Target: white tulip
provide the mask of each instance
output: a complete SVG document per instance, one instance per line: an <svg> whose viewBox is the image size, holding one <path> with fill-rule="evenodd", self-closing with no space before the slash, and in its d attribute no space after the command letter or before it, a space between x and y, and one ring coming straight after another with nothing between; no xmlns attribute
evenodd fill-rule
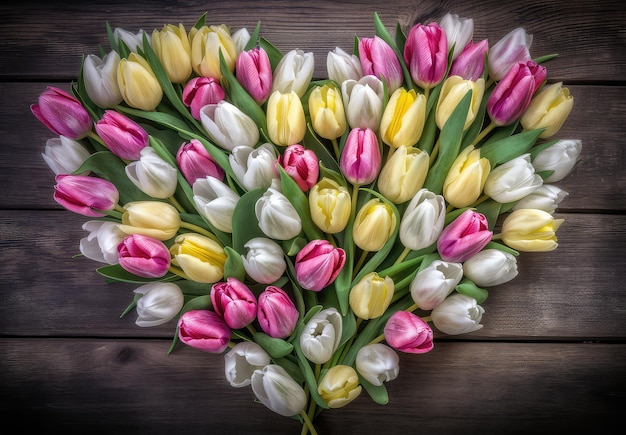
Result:
<svg viewBox="0 0 626 435"><path fill-rule="evenodd" d="M439 305L432 310L431 317L435 327L445 334L454 335L473 332L482 328L483 324L480 324L484 310L483 306L478 305L475 299L465 295L457 293L448 297Z"/></svg>
<svg viewBox="0 0 626 435"><path fill-rule="evenodd" d="M252 376L255 370L261 370L272 361L268 353L257 343L244 341L237 344L224 355L225 376L231 386L238 388L250 385Z"/></svg>
<svg viewBox="0 0 626 435"><path fill-rule="evenodd" d="M183 306L184 300L184 296L180 287L173 283L163 282L153 282L142 286L134 290L135 293L143 295L138 299L136 308L138 315L136 322L137 325L143 327L151 327L163 324L173 319L179 313Z"/></svg>
<svg viewBox="0 0 626 435"><path fill-rule="evenodd" d="M360 375L373 385L379 386L386 382L392 381L397 378L399 371L399 357L396 351L387 345L380 343L365 345L358 352L356 358L356 368Z"/></svg>
<svg viewBox="0 0 626 435"><path fill-rule="evenodd" d="M284 194L277 190L268 187L266 192L258 199L255 205L255 213L260 228L266 236L279 240L288 240L297 236L302 230L302 224L300 216L295 208Z"/></svg>
<svg viewBox="0 0 626 435"><path fill-rule="evenodd" d="M216 144L227 151L231 151L237 146L244 146L253 147L259 142L259 130L253 119L232 103L223 100L215 104L209 104L200 109L201 124Z"/></svg>
<svg viewBox="0 0 626 435"><path fill-rule="evenodd" d="M194 194L193 199L199 213L209 221L214 226L221 231L232 233L232 218L234 210L240 198L238 194L232 190L229 186L211 175L204 178L198 178L192 188Z"/></svg>
<svg viewBox="0 0 626 435"><path fill-rule="evenodd" d="M125 167L126 174L133 184L138 187L141 191L153 198L164 199L171 197L174 193L178 184L177 176L178 170L159 156L153 148L146 147L141 150L139 160L130 163Z"/></svg>
<svg viewBox="0 0 626 435"><path fill-rule="evenodd" d="M300 336L300 344L303 354L311 361L316 364L323 364L330 360L333 354L337 349L341 340L342 330L342 315L334 308L328 308L317 313L307 322Z"/></svg>
<svg viewBox="0 0 626 435"><path fill-rule="evenodd" d="M81 239L79 248L82 255L92 260L113 265L118 263L118 255L117 246L128 235L120 230L117 223L106 221L86 221L82 227L85 230L89 231L89 235Z"/></svg>
<svg viewBox="0 0 626 435"><path fill-rule="evenodd" d="M486 249L477 253L463 264L463 269L465 276L474 282L477 286L487 287L499 285L509 281L516 277L518 273L516 257L510 253L495 249Z"/></svg>
<svg viewBox="0 0 626 435"><path fill-rule="evenodd" d="M247 250L247 254L241 256L246 273L254 280L259 283L270 284L282 277L286 269L286 264L281 246L271 239L261 237L257 237L248 241L244 246Z"/></svg>
<svg viewBox="0 0 626 435"><path fill-rule="evenodd" d="M298 414L303 410L307 402L307 396L302 387L292 378L288 374L281 366L273 364L268 364L262 369L255 370L251 379L251 387L256 397L269 409L281 415L288 417Z"/></svg>
<svg viewBox="0 0 626 435"><path fill-rule="evenodd" d="M418 307L424 310L430 310L441 304L460 282L463 276L463 269L461 263L442 261L444 260L434 260L432 263L417 273L410 285L411 296Z"/></svg>
<svg viewBox="0 0 626 435"><path fill-rule="evenodd" d="M80 167L81 164L90 156L90 152L79 142L63 136L59 136L61 137L48 139L46 143L44 153L41 154L43 158L55 175L64 174L71 174ZM87 175L89 171L85 171L82 175Z"/></svg>

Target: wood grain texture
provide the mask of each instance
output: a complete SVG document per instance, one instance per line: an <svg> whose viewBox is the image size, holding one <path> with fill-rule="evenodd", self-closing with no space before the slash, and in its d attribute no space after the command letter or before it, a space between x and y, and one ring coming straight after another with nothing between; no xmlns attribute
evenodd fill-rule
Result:
<svg viewBox="0 0 626 435"><path fill-rule="evenodd" d="M337 46L350 51L355 38L374 35L373 16L376 11L388 30L439 19L447 11L475 19L474 41L487 38L491 44L519 25L534 36L531 55L560 54L547 64L549 81L563 81L575 98L574 109L557 137L582 139L582 159L571 175L557 184L569 193L556 214L566 221L559 230L559 249L549 253L521 253L518 278L489 292L481 331L459 336L446 336L436 331L435 350L425 355L401 354L400 378L388 384L389 405L377 405L365 394L343 409L325 411L315 422L320 435L400 433L440 434L613 433L626 405L626 182L624 138L626 134L626 10L621 1L500 0L272 1L102 1L52 2L45 0L28 0L0 6L0 243L0 415L27 428L38 428L41 421L53 433L128 434L298 434L301 425L256 403L249 388L234 389L225 382L222 355L210 355L180 344L168 355L174 328L173 322L153 328L137 328L135 311L119 318L133 297L134 284L109 283L95 271L96 263L76 256L85 218L62 209L52 199L54 177L40 156L51 133L34 119L29 107L48 84L66 89L76 79L82 57L108 47L104 23L134 31L181 22L189 29L205 11L208 23L251 28L260 20L262 34L284 52L296 47L315 53L315 77L325 77L326 53Z"/></svg>

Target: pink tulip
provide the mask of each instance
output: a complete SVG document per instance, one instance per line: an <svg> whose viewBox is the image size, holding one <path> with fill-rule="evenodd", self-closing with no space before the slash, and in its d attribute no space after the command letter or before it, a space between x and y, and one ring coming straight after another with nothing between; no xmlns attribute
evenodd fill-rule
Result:
<svg viewBox="0 0 626 435"><path fill-rule="evenodd" d="M92 121L87 111L77 99L61 89L54 87L48 87L40 95L38 99L38 104L34 104L30 106L32 113L49 129L56 134L75 140L83 139L91 132L92 126Z"/></svg>
<svg viewBox="0 0 626 435"><path fill-rule="evenodd" d="M158 278L164 276L167 272L169 268L171 259L169 251L167 247L162 241L140 234L131 234L123 239L123 240L118 246L119 263L122 268L129 272L138 276L149 278Z"/></svg>
<svg viewBox="0 0 626 435"><path fill-rule="evenodd" d="M489 49L488 56L488 63L489 75L493 80L498 81L502 79L513 65L519 62L525 62L531 59L530 52L533 36L527 33L524 28L519 27L514 29L497 42Z"/></svg>
<svg viewBox="0 0 626 435"><path fill-rule="evenodd" d="M301 144L294 144L287 147L282 155L279 156L278 162L289 176L294 179L302 191L306 192L312 188L317 182L319 173L319 165L317 157L313 151L306 149Z"/></svg>
<svg viewBox="0 0 626 435"><path fill-rule="evenodd" d="M60 174L55 177L56 184L54 187L54 200L67 209L71 211L85 216L94 217L101 217L106 215L98 211L108 211L114 209L118 202L119 198L119 193L115 185L107 180L95 177L79 175Z"/></svg>
<svg viewBox="0 0 626 435"><path fill-rule="evenodd" d="M184 87L182 96L184 104L191 109L192 117L197 120L201 120L200 111L201 108L208 104L216 104L225 98L225 92L221 85L214 78L208 77L197 77L190 80Z"/></svg>
<svg viewBox="0 0 626 435"><path fill-rule="evenodd" d="M239 329L244 327L251 323L256 317L257 309L257 302L255 296L251 291L244 283L233 277L228 277L225 283L224 281L213 284L210 295L214 311L223 317L227 325L233 329Z"/></svg>
<svg viewBox="0 0 626 435"><path fill-rule="evenodd" d="M258 296L257 315L258 321L263 331L272 337L277 338L284 338L290 335L295 329L299 317L299 313L294 304L285 291L275 286L267 286L265 290Z"/></svg>
<svg viewBox="0 0 626 435"><path fill-rule="evenodd" d="M375 132L368 128L364 129L358 128L354 128L349 133L340 158L340 167L343 174L352 184L361 185L371 183L379 174L381 167L381 155L377 137Z"/></svg>
<svg viewBox="0 0 626 435"><path fill-rule="evenodd" d="M358 44L358 50L363 72L363 75L372 75L382 80L386 81L391 93L402 85L403 75L399 61L393 49L381 38L376 36L369 38L362 38Z"/></svg>
<svg viewBox="0 0 626 435"><path fill-rule="evenodd" d="M509 125L521 117L528 107L533 95L545 79L547 73L546 68L532 61L516 63L495 87L488 100L487 105L487 110L492 120L496 125L501 126Z"/></svg>
<svg viewBox="0 0 626 435"><path fill-rule="evenodd" d="M178 323L178 336L181 341L190 346L205 352L217 354L222 353L227 347L231 337L231 330L219 314L209 310L199 309L187 311L180 316Z"/></svg>
<svg viewBox="0 0 626 435"><path fill-rule="evenodd" d="M449 73L449 76L459 76L466 80L476 81L479 78L483 76L485 64L485 57L488 50L488 40L486 39L475 43L470 41L456 59L452 63Z"/></svg>
<svg viewBox="0 0 626 435"><path fill-rule="evenodd" d="M491 240L493 233L488 228L488 223L486 217L480 213L468 209L448 225L442 232L437 242L437 248L442 260L450 262L464 262L483 249Z"/></svg>
<svg viewBox="0 0 626 435"><path fill-rule="evenodd" d="M95 124L95 130L110 151L121 159L128 160L140 160L141 150L148 146L149 142L149 137L147 132L138 124L129 118L113 110L106 110L102 118Z"/></svg>
<svg viewBox="0 0 626 435"><path fill-rule="evenodd" d="M320 291L334 281L345 264L346 257L344 249L334 247L331 243L326 240L316 239L306 244L297 254L295 260L295 269L297 280L304 289L316 291Z"/></svg>
<svg viewBox="0 0 626 435"><path fill-rule="evenodd" d="M235 69L236 73L236 79L258 104L265 102L269 96L272 88L272 70L268 54L263 48L257 47L247 51L242 51L237 58Z"/></svg>
<svg viewBox="0 0 626 435"><path fill-rule="evenodd" d="M195 139L191 139L190 141L182 144L176 155L178 167L188 183L192 186L198 178L204 178L211 176L223 182L225 175L225 171L221 168L199 140Z"/></svg>
<svg viewBox="0 0 626 435"><path fill-rule="evenodd" d="M435 22L432 22L427 25L417 24L410 29L404 48L404 59L414 82L423 89L429 89L435 86L442 81L447 69L448 57L448 46L447 37L443 28Z"/></svg>
<svg viewBox="0 0 626 435"><path fill-rule="evenodd" d="M419 354L428 352L433 349L434 345L433 340L433 332L429 325L418 316L410 312L404 311L396 311L388 320L384 328L384 334L387 344L396 350L408 353Z"/></svg>

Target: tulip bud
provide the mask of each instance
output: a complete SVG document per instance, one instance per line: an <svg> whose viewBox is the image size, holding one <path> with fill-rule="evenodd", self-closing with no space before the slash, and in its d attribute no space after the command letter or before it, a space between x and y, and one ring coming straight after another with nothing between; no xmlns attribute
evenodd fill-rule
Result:
<svg viewBox="0 0 626 435"><path fill-rule="evenodd" d="M474 121L479 110L484 93L484 79L479 77L476 81L466 80L459 76L450 76L444 81L436 107L436 123L440 130L444 128L443 127L461 101L470 89L472 92L471 101L463 129L466 130Z"/></svg>
<svg viewBox="0 0 626 435"><path fill-rule="evenodd" d="M380 126L380 132L383 142L395 149L401 146L412 146L416 144L421 136L425 122L426 112L426 98L424 94L418 94L412 89L409 91L403 88L398 88L391 96L384 110Z"/></svg>
<svg viewBox="0 0 626 435"><path fill-rule="evenodd" d="M375 272L371 272L363 277L350 291L349 298L349 304L356 316L364 320L373 319L381 316L386 310L391 302L394 292L394 282L389 276L381 277Z"/></svg>
<svg viewBox="0 0 626 435"><path fill-rule="evenodd" d="M435 327L442 332L449 335L456 335L473 332L484 327L480 324L484 310L482 306L478 305L475 299L465 295L456 293L447 298L439 305L432 310L431 314L431 318Z"/></svg>
<svg viewBox="0 0 626 435"><path fill-rule="evenodd" d="M340 408L348 404L358 397L362 391L362 387L359 383L358 375L353 367L345 365L335 365L329 369L318 384L318 392L322 399L327 403L329 408Z"/></svg>
<svg viewBox="0 0 626 435"><path fill-rule="evenodd" d="M437 242L437 248L440 255L443 260L451 262L464 262L483 249L491 240L493 233L488 228L488 223L486 217L480 213L468 209L460 215L443 230Z"/></svg>
<svg viewBox="0 0 626 435"><path fill-rule="evenodd" d="M133 184L143 192L152 198L163 199L171 197L174 193L178 184L177 176L178 172L176 168L172 166L159 156L153 148L146 147L140 151L140 160L129 163L126 167L125 170L127 176Z"/></svg>
<svg viewBox="0 0 626 435"><path fill-rule="evenodd" d="M232 332L221 317L213 311L201 309L187 311L182 314L178 322L178 338L185 344L205 352L217 354L222 353L227 347L231 337Z"/></svg>
<svg viewBox="0 0 626 435"><path fill-rule="evenodd" d="M368 75L359 79L358 81L349 79L342 83L342 96L348 125L352 128L370 129L376 132L378 131L382 115L383 108L384 88L382 81L378 78L372 75Z"/></svg>
<svg viewBox="0 0 626 435"><path fill-rule="evenodd" d="M448 42L445 30L438 23L432 22L427 25L417 24L412 27L408 33L404 49L404 59L413 80L417 85L423 89L431 89L442 81L447 70L448 58Z"/></svg>
<svg viewBox="0 0 626 435"><path fill-rule="evenodd" d="M310 117L313 128L317 134L324 138L333 140L338 138L345 132L347 125L343 102L341 96L341 91L333 86L326 85L322 86L315 86L310 93L308 101Z"/></svg>
<svg viewBox="0 0 626 435"><path fill-rule="evenodd" d="M389 239L395 230L396 224L396 218L390 206L386 203L377 198L373 198L363 205L355 217L353 229L353 239L355 244L364 251L377 251L381 249Z"/></svg>
<svg viewBox="0 0 626 435"><path fill-rule="evenodd" d="M118 261L121 267L131 273L144 278L159 278L165 275L168 271L171 259L167 247L163 242L148 236L140 234L131 234L124 238L118 246Z"/></svg>
<svg viewBox="0 0 626 435"><path fill-rule="evenodd" d="M403 146L396 149L383 166L378 179L378 186L381 194L391 201L397 204L404 203L414 196L423 185L427 175L430 165L429 157L427 153L413 146Z"/></svg>
<svg viewBox="0 0 626 435"><path fill-rule="evenodd" d="M199 178L193 185L193 199L199 213L211 223L215 227L222 232L232 233L232 218L234 210L240 198L239 195L223 182L211 176L204 178Z"/></svg>
<svg viewBox="0 0 626 435"><path fill-rule="evenodd" d="M260 369L255 370L251 378L251 386L256 398L268 408L273 411L283 416L290 417L299 413L303 410L307 403L307 396L303 388L289 376L287 372L281 366L274 364L269 364Z"/></svg>
<svg viewBox="0 0 626 435"><path fill-rule="evenodd" d="M141 286L133 291L134 293L143 295L138 299L136 308L138 317L135 323L141 327L151 327L160 325L170 321L179 313L183 306L184 300L184 296L179 286L173 283L165 282L153 282Z"/></svg>
<svg viewBox="0 0 626 435"><path fill-rule="evenodd" d="M374 131L370 129L353 128L350 132L347 137L340 159L340 167L343 174L350 183L357 185L369 184L375 180L378 175L381 168L381 155L377 137Z"/></svg>
<svg viewBox="0 0 626 435"><path fill-rule="evenodd" d="M582 150L582 144L581 140L575 139L576 140L569 139L565 140L560 140L539 152L532 161L533 166L537 172L549 171L553 171L552 174L545 178L544 182L556 182L561 180L570 173L578 161L579 156Z"/></svg>
<svg viewBox="0 0 626 435"><path fill-rule="evenodd" d="M303 329L299 340L302 351L307 359L316 364L323 364L330 360L333 354L338 349L342 334L342 317L337 309L332 307L323 310L315 314L306 324Z"/></svg>
<svg viewBox="0 0 626 435"><path fill-rule="evenodd" d="M55 175L64 174L71 174L78 169L83 162L90 156L90 152L80 143L76 141L60 135L58 138L52 138L47 140L44 153L42 153L42 157ZM89 171L86 171L80 175L88 175Z"/></svg>
<svg viewBox="0 0 626 435"><path fill-rule="evenodd" d="M329 178L324 177L318 183L314 185L309 193L309 202L310 214L313 221L321 230L329 234L335 234L342 231L346 226L350 217L351 209L351 198L348 189Z"/></svg>
<svg viewBox="0 0 626 435"><path fill-rule="evenodd" d="M461 208L466 207L472 204L480 197L491 168L490 162L487 158L481 157L481 149L470 146L466 146L459 154L450 168L443 184L443 195L447 202L457 208Z"/></svg>
<svg viewBox="0 0 626 435"><path fill-rule="evenodd" d="M345 251L341 248L334 247L329 241L316 239L309 242L297 253L295 260L295 273L299 284L305 289L319 292L327 286L333 283L345 264L346 256Z"/></svg>
<svg viewBox="0 0 626 435"><path fill-rule="evenodd" d="M560 226L565 221L562 219L556 219L549 213L541 210L529 209L520 209L512 212L503 220L501 232L503 242L508 246L519 251L534 252L545 252L554 250L558 247L556 232Z"/></svg>
<svg viewBox="0 0 626 435"><path fill-rule="evenodd" d="M273 240L266 238L254 238L243 244L247 251L246 256L242 255L242 259L245 271L252 279L259 283L268 284L275 282L282 276L286 269L286 264L282 248Z"/></svg>
<svg viewBox="0 0 626 435"><path fill-rule="evenodd" d="M286 146L302 142L306 129L306 123L304 110L300 98L295 92L281 93L277 91L273 91L267 103L267 126L268 134L273 143L280 146Z"/></svg>
<svg viewBox="0 0 626 435"><path fill-rule="evenodd" d="M185 86L183 90L182 97L183 103L188 107L190 107L192 117L197 120L201 120L200 110L205 106L211 104L216 104L225 99L225 91L215 79L210 77L194 77Z"/></svg>
<svg viewBox="0 0 626 435"><path fill-rule="evenodd" d="M212 285L210 295L213 308L215 312L223 317L227 325L233 329L240 329L248 325L256 318L257 308L257 302L253 293L244 283L233 277L228 277L225 282L218 282Z"/></svg>
<svg viewBox="0 0 626 435"><path fill-rule="evenodd" d="M400 240L405 247L412 250L419 250L431 246L436 241L444 227L446 211L445 201L442 195L436 195L426 189L420 189L415 195L406 208L400 224L399 233Z"/></svg>
<svg viewBox="0 0 626 435"><path fill-rule="evenodd" d="M278 287L274 286L269 286L258 296L257 313L257 318L262 330L271 337L278 338L286 338L294 331L299 317L299 313L293 302L285 291Z"/></svg>
<svg viewBox="0 0 626 435"><path fill-rule="evenodd" d="M530 154L524 154L498 166L491 171L485 183L484 190L485 194L489 196L496 201L502 203L514 202L524 197L533 192L543 184L543 180L536 172L530 161Z"/></svg>
<svg viewBox="0 0 626 435"><path fill-rule="evenodd" d="M399 355L390 347L381 343L367 344L359 350L357 354L355 364L359 375L375 386L379 386L386 382L396 379L399 373Z"/></svg>
<svg viewBox="0 0 626 435"><path fill-rule="evenodd" d="M548 184L544 184L534 191L521 199L513 206L512 210L525 209L537 209L545 211L549 213L554 213L560 203L569 194L557 186Z"/></svg>
<svg viewBox="0 0 626 435"><path fill-rule="evenodd" d="M176 158L178 166L189 185L193 186L197 179L203 179L207 177L212 177L223 182L225 175L224 170L220 167L201 142L196 139L192 139L188 142L184 142L177 151Z"/></svg>
<svg viewBox="0 0 626 435"><path fill-rule="evenodd" d="M187 33L182 23L177 26L170 24L164 25L161 31L155 29L152 34L151 42L155 53L159 59L168 77L171 82L180 84L185 83L192 73L191 56L191 49Z"/></svg>
<svg viewBox="0 0 626 435"><path fill-rule="evenodd" d="M224 355L224 359L225 375L230 385L237 388L244 387L251 384L251 380L253 373L257 370L261 370L271 362L271 358L260 345L254 342L245 341L236 344L233 348Z"/></svg>
<svg viewBox="0 0 626 435"><path fill-rule="evenodd" d="M412 299L419 308L425 310L431 310L442 302L455 288L460 282L463 277L463 269L461 263L435 260L417 273L411 283L410 288Z"/></svg>
<svg viewBox="0 0 626 435"><path fill-rule="evenodd" d="M402 85L403 79L403 74L401 66L396 54L390 45L378 36L368 38L363 38L358 41L358 51L361 64L364 75L372 75L382 80L385 80L390 91L394 91Z"/></svg>
<svg viewBox="0 0 626 435"><path fill-rule="evenodd" d="M119 54L115 51L111 51L102 58L95 55L87 55L83 63L83 78L85 85L85 89L90 99L98 106L102 108L111 108L121 103L123 100L117 80L117 71L120 60Z"/></svg>
<svg viewBox="0 0 626 435"><path fill-rule="evenodd" d="M118 45L123 42L130 51L137 52L138 50L143 48L143 39L146 32L140 29L137 33L133 33L122 28L115 28L113 35L115 41Z"/></svg>
<svg viewBox="0 0 626 435"><path fill-rule="evenodd" d="M172 256L172 264L180 267L190 280L202 283L215 283L223 278L226 259L226 254L223 247L217 242L211 238L195 233L185 233L176 237L175 244L169 249Z"/></svg>
<svg viewBox="0 0 626 435"><path fill-rule="evenodd" d="M262 47L257 47L247 51L241 51L237 58L235 70L236 74L236 79L258 104L264 103L270 95L272 86L272 71L268 54Z"/></svg>
<svg viewBox="0 0 626 435"><path fill-rule="evenodd" d="M433 349L433 331L427 323L415 314L405 311L396 311L388 320L384 328L385 339L390 346L395 349L406 353L421 354L428 352Z"/></svg>
<svg viewBox="0 0 626 435"><path fill-rule="evenodd" d="M473 39L474 25L473 18L461 18L456 14L446 13L439 22L440 27L442 28L447 39L447 45L450 50L452 50L451 61L457 58L466 46Z"/></svg>
<svg viewBox="0 0 626 435"><path fill-rule="evenodd" d="M153 111L161 101L163 95L163 91L152 69L146 60L142 57L135 53L130 53L127 59L120 59L117 76L119 88L124 101L130 106L134 108L146 111Z"/></svg>
<svg viewBox="0 0 626 435"><path fill-rule="evenodd" d="M270 187L255 203L255 214L260 228L266 236L279 240L288 240L297 236L302 230L302 224L301 219L297 211L286 196L277 190Z"/></svg>
<svg viewBox="0 0 626 435"><path fill-rule="evenodd" d="M483 287L489 287L499 285L507 282L515 278L518 274L517 262L516 257L509 253L498 249L485 249L472 257L463 264L463 274L477 285Z"/></svg>
<svg viewBox="0 0 626 435"><path fill-rule="evenodd" d="M295 93L299 99L304 95L311 81L314 70L314 56L312 52L304 52L303 50L295 49L287 52L279 62L274 71L272 89L272 93L288 94ZM299 140L291 143L297 143L301 140Z"/></svg>
<svg viewBox="0 0 626 435"><path fill-rule="evenodd" d="M228 151L232 151L237 146L242 146L255 147L259 140L259 131L257 126L253 119L236 106L224 100L214 104L209 104L204 106L200 111L201 124L217 145Z"/></svg>
<svg viewBox="0 0 626 435"><path fill-rule="evenodd" d="M117 247L122 240L128 235L121 231L116 223L107 221L86 221L82 227L84 230L89 231L89 235L80 240L80 250L81 254L90 259L96 261L109 264L118 264L118 254Z"/></svg>
<svg viewBox="0 0 626 435"><path fill-rule="evenodd" d="M251 36L247 28L243 27L232 33L231 37L236 47L238 53L240 53L244 50L251 38Z"/></svg>
<svg viewBox="0 0 626 435"><path fill-rule="evenodd" d="M285 171L298 185L303 192L306 192L316 184L319 174L319 163L316 155L312 150L306 149L300 143L287 146L282 154L278 158L278 162Z"/></svg>
<svg viewBox="0 0 626 435"><path fill-rule="evenodd" d="M448 76L459 76L466 80L470 80L475 81L482 77L484 73L486 55L488 50L488 40L484 39L476 43L470 41L465 47L458 57L452 62Z"/></svg>
<svg viewBox="0 0 626 435"><path fill-rule="evenodd" d="M141 150L148 146L149 142L149 135L141 126L129 118L113 110L106 110L103 116L95 125L96 132L110 151L118 157L124 160L138 160L140 157Z"/></svg>
<svg viewBox="0 0 626 435"><path fill-rule="evenodd" d="M220 51L224 59L226 65L230 72L234 72L236 60L238 53L237 48L226 25L215 25L209 26L205 25L199 28L193 27L189 32L189 38L191 45L191 56L192 68L198 76L214 78L217 82L221 79L222 75L220 68Z"/></svg>
<svg viewBox="0 0 626 435"><path fill-rule="evenodd" d="M527 34L524 28L518 27L511 31L490 48L488 55L488 62L489 74L493 80L498 81L504 77L512 66L519 62L525 62L531 59L529 50L531 46L533 38L532 34Z"/></svg>
<svg viewBox="0 0 626 435"><path fill-rule="evenodd" d="M574 100L570 93L568 88L562 86L562 82L546 85L534 96L525 112L519 121L525 130L529 130L545 128L538 138L547 138L555 135L560 129L569 115L573 107Z"/></svg>
<svg viewBox="0 0 626 435"><path fill-rule="evenodd" d="M72 212L91 217L101 217L105 215L100 211L109 211L114 209L118 202L119 198L119 193L115 185L107 180L96 177L64 174L60 174L55 177L54 198L56 202Z"/></svg>
<svg viewBox="0 0 626 435"><path fill-rule="evenodd" d="M277 159L276 152L271 144L266 143L258 147L254 148L246 146L236 146L232 151L229 157L231 167L236 177L246 190L251 190L258 188L269 188L274 180L279 180L280 178L276 165Z"/></svg>
<svg viewBox="0 0 626 435"><path fill-rule="evenodd" d="M333 50L328 52L327 59L327 74L329 79L334 81L340 85L347 80L359 80L363 75L362 67L358 56L346 52L339 47L337 47Z"/></svg>
<svg viewBox="0 0 626 435"><path fill-rule="evenodd" d="M167 203L159 201L135 201L124 205L125 211L122 216L122 222L119 226L119 229L127 234L141 234L163 241L168 240L175 236L180 228L181 222L180 214L176 208Z"/></svg>
<svg viewBox="0 0 626 435"><path fill-rule="evenodd" d="M77 140L84 138L91 132L92 126L92 122L88 112L77 99L61 89L49 86L40 95L38 99L38 103L30 106L31 111L36 118L55 134Z"/></svg>

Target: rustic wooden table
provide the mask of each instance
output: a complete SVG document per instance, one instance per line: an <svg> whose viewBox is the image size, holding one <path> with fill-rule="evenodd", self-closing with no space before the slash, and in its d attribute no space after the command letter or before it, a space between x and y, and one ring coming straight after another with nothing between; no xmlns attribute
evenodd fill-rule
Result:
<svg viewBox="0 0 626 435"><path fill-rule="evenodd" d="M320 434L439 433L610 433L609 425L620 424L626 405L626 162L624 139L626 135L626 9L621 1L561 0L369 1L134 1L100 0L65 2L25 0L0 6L0 184L4 187L0 207L0 411L4 422L13 422L17 434L41 426L54 433L267 433L299 434L300 425L255 403L250 389L234 389L225 381L221 355L210 355L182 345L168 355L174 324L142 329L134 325L135 315L119 316L132 299L133 284L107 284L91 260L73 257L84 234L82 217L60 208L52 199L53 175L40 156L51 133L32 116L29 107L48 84L67 89L76 76L83 56L108 46L104 22L132 31L147 30L181 22L188 28L206 11L208 23L253 28L260 19L262 34L284 52L295 47L315 52L317 78L325 75L325 54L336 46L351 50L354 37L372 36L375 11L392 32L397 22L407 25L438 20L446 11L475 19L475 40L487 38L493 43L515 27L524 26L534 37L531 55L560 54L547 64L550 81L563 81L575 98L574 109L558 136L583 140L581 163L559 186L569 193L556 214L566 220L559 232L560 247L552 253L522 254L518 278L492 292L485 304L484 329L468 335L436 338L434 351L421 356L401 355L400 377L388 385L390 404L378 406L365 394L345 408L323 412L316 422Z"/></svg>

